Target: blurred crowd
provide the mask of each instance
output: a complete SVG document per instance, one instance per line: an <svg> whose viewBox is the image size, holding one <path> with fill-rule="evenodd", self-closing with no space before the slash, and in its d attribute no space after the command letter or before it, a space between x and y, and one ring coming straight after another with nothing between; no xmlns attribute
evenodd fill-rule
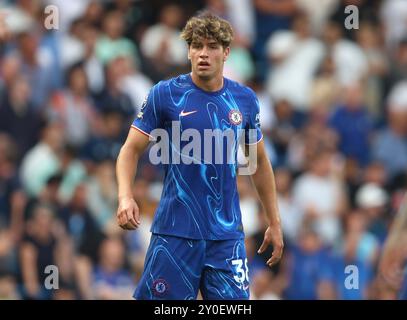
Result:
<svg viewBox="0 0 407 320"><path fill-rule="evenodd" d="M283 261L271 270L265 264L271 253L257 254L266 226L264 214L248 177L240 176L238 181L250 274L252 299L396 299L397 290L378 277L377 267L382 247L407 185L407 0L205 0L200 1L86 0L2 0L0 5L10 32L0 42L0 299L130 299L141 273L150 236L149 229L162 189L163 169L149 164L148 152L140 162L133 193L142 214L142 229L126 233L115 224L116 201L115 160L131 124L151 86L161 80L190 70L186 45L179 37L179 32L188 18L201 9L207 9L231 22L235 32L231 54L225 66L225 76L248 85L257 93L261 108L261 123L267 150L275 171L279 205L286 245ZM59 266L59 290L48 290L45 286L47 264ZM48 15L43 9L51 3L59 9L58 30L44 28ZM358 7L356 29L345 29L346 5ZM348 276L356 276L357 285L349 286ZM348 265L357 270L357 274L347 272Z"/></svg>

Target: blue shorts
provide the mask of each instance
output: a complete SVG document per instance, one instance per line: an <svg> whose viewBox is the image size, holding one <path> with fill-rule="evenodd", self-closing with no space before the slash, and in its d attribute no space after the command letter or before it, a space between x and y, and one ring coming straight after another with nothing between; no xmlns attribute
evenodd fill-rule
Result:
<svg viewBox="0 0 407 320"><path fill-rule="evenodd" d="M249 299L249 284L247 262L244 239L224 240L194 240L172 236L152 234L150 244L146 256L144 271L133 297L139 300L147 299L162 300L175 300L196 299L199 289L203 298L211 300L220 299L236 299L245 300Z"/></svg>

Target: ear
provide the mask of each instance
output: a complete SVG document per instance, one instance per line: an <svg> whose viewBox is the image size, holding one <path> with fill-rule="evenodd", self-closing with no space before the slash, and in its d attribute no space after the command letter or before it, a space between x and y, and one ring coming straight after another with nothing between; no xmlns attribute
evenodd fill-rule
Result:
<svg viewBox="0 0 407 320"><path fill-rule="evenodd" d="M229 56L230 52L230 47L226 47L224 50L224 54L223 61L225 62Z"/></svg>

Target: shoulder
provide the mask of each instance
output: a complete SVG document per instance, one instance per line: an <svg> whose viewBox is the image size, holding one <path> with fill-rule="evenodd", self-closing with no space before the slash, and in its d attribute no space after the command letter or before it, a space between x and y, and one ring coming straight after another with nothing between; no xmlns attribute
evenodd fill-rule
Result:
<svg viewBox="0 0 407 320"><path fill-rule="evenodd" d="M154 85L152 88L152 91L161 93L167 91L165 90L169 90L173 91L178 89L179 90L187 90L192 88L191 82L189 81L188 76L187 74L181 74L181 75L164 80L162 80Z"/></svg>
<svg viewBox="0 0 407 320"><path fill-rule="evenodd" d="M249 87L233 80L226 78L225 79L228 83L228 88L231 92L233 95L237 96L241 99L247 99L251 102L254 100L258 100L255 92Z"/></svg>

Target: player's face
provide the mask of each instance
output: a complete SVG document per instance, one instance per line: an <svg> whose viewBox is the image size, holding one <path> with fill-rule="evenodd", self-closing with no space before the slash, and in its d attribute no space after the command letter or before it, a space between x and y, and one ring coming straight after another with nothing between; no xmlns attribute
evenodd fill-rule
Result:
<svg viewBox="0 0 407 320"><path fill-rule="evenodd" d="M213 78L221 76L223 72L223 66L228 56L230 51L229 47L225 48L219 43L212 39L204 39L198 42L192 42L189 48L188 56L191 61L192 71L194 73L200 78L205 80L209 80Z"/></svg>

